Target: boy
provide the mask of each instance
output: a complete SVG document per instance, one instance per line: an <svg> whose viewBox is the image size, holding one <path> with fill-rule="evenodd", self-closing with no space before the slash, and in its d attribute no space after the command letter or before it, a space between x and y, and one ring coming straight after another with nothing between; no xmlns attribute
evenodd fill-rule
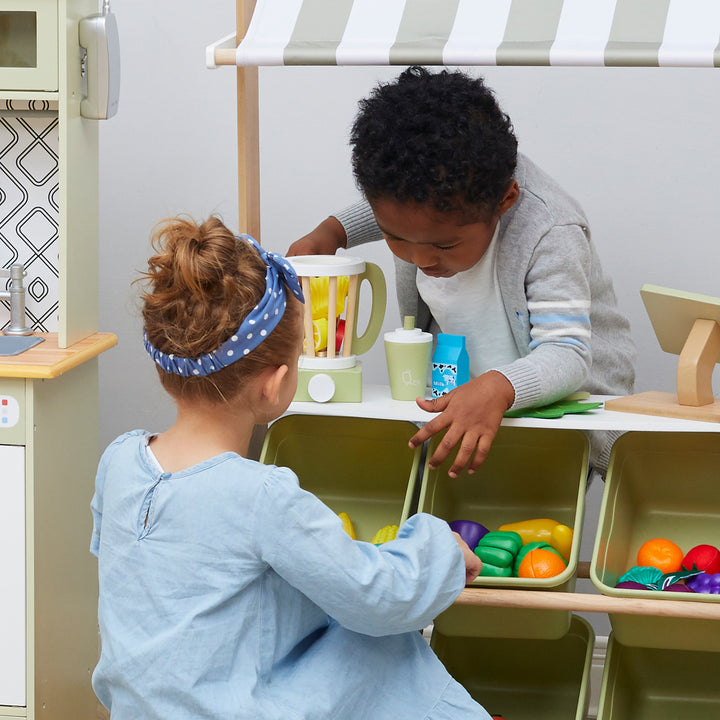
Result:
<svg viewBox="0 0 720 720"><path fill-rule="evenodd" d="M582 209L566 192L518 151L511 123L481 79L458 72L431 73L420 67L410 67L394 81L377 87L361 104L351 132L353 173L365 200L335 214L292 245L288 254L332 254L338 249L384 238L395 256L397 291L401 316L413 314L422 329L465 335L471 364L471 381L440 398L416 401L423 410L440 413L409 439L413 447L446 428L446 434L429 462L432 468L441 464L456 445L460 446L448 473L454 478L466 465L471 473L483 462L506 410L548 404L580 389L597 394L626 394L632 391L634 349L627 320L619 313L610 279L604 277ZM615 433L592 433L590 464L604 474Z"/></svg>

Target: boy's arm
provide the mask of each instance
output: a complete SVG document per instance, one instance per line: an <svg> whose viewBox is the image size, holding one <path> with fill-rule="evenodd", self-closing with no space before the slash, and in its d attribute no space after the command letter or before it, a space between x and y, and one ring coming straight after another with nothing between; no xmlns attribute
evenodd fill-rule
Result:
<svg viewBox="0 0 720 720"><path fill-rule="evenodd" d="M376 222L370 205L366 201L362 200L328 217L312 231L292 244L285 255L289 256L323 254L334 254L340 248L353 247L357 245L382 239L382 234Z"/></svg>
<svg viewBox="0 0 720 720"><path fill-rule="evenodd" d="M444 461L457 445L459 449L447 474L454 478L466 465L470 474L480 466L487 456L504 414L513 405L514 393L513 386L504 375L495 371L489 371L441 397L430 400L418 399L417 403L424 411L440 413L425 425L409 440L410 447L416 447L437 433L446 430L429 462L430 469L434 469Z"/></svg>
<svg viewBox="0 0 720 720"><path fill-rule="evenodd" d="M457 445L459 449L448 473L455 477L465 466L471 472L478 468L485 458L506 410L550 403L580 388L588 375L592 361L590 349L590 274L592 270L592 257L589 242L577 224L553 228L537 245L524 279L530 323L530 342L527 354L511 363L494 368L441 398L430 401L417 401L422 410L441 413L417 432L409 442L413 448L441 430L448 430L430 460L431 468L440 465Z"/></svg>
<svg viewBox="0 0 720 720"><path fill-rule="evenodd" d="M591 309L591 275L595 270L589 240L578 225L572 224L553 228L536 246L524 278L530 336L530 341L527 354L511 363L493 368L507 377L516 392L513 408L531 407L553 402L581 388L588 377L592 366L590 313Z"/></svg>

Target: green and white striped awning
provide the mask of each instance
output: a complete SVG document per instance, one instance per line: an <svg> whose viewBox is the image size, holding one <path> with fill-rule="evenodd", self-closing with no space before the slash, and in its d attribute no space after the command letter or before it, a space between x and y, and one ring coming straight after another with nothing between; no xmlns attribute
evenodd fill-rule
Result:
<svg viewBox="0 0 720 720"><path fill-rule="evenodd" d="M234 52L237 65L464 65L639 66L673 66L716 67L720 65L720 0L258 0L247 34ZM214 64L209 53L208 65Z"/></svg>

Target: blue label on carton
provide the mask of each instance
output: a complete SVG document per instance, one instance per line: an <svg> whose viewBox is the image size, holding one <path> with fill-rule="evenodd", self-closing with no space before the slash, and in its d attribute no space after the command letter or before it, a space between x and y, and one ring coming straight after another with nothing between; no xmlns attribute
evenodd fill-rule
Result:
<svg viewBox="0 0 720 720"><path fill-rule="evenodd" d="M432 367L432 397L439 397L451 391L456 386L457 372L458 369L456 364L442 363L437 363L433 362Z"/></svg>
<svg viewBox="0 0 720 720"><path fill-rule="evenodd" d="M456 387L469 381L469 359L465 344L465 336L438 333L437 344L432 360L432 397L439 397L448 393Z"/></svg>

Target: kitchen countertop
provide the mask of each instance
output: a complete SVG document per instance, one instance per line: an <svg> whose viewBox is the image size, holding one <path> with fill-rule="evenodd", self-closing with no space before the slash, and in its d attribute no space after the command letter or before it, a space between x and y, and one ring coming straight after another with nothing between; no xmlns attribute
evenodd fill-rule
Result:
<svg viewBox="0 0 720 720"><path fill-rule="evenodd" d="M59 348L57 333L34 333L45 340L18 355L0 356L0 377L49 379L54 378L111 348L117 344L117 338L114 334L97 332L66 348Z"/></svg>

